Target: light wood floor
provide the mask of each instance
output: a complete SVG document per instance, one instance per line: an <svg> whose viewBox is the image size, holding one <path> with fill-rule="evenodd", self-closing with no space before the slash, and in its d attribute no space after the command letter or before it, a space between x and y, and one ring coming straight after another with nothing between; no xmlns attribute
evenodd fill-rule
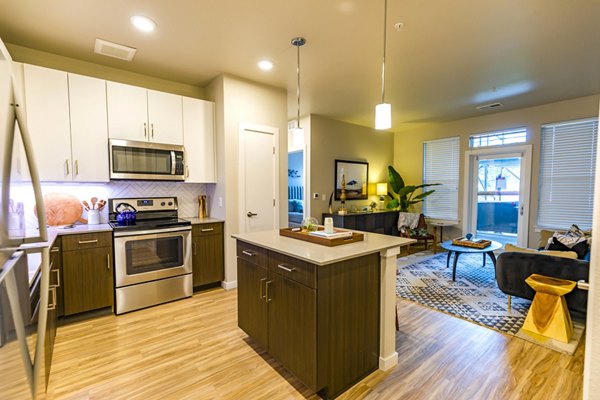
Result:
<svg viewBox="0 0 600 400"><path fill-rule="evenodd" d="M319 399L290 374L253 344L237 326L236 290L215 289L184 300L116 317L111 315L59 327L48 394L49 399ZM397 348L400 355L400 365L387 372L376 371L338 398L345 399L580 399L582 390L583 344L572 358L544 348L399 299L400 331L397 336Z"/></svg>

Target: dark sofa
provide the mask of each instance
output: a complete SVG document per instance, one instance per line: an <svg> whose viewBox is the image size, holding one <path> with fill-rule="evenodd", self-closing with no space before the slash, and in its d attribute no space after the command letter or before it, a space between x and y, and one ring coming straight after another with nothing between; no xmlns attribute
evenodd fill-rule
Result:
<svg viewBox="0 0 600 400"><path fill-rule="evenodd" d="M575 281L584 280L589 283L589 261L538 254L508 251L498 255L496 266L496 278L499 288L506 294L522 298L533 299L535 292L524 280L533 273L547 276ZM588 292L577 288L565 296L569 310L586 314Z"/></svg>

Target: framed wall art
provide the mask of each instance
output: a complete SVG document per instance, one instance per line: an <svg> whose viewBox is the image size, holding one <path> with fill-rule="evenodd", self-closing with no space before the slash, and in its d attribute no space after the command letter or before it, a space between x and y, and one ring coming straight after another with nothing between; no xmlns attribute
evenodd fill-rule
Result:
<svg viewBox="0 0 600 400"><path fill-rule="evenodd" d="M345 160L335 160L335 200L340 200L342 189L342 180L345 180L345 188L346 200L363 200L368 198L368 163L366 162L351 161Z"/></svg>

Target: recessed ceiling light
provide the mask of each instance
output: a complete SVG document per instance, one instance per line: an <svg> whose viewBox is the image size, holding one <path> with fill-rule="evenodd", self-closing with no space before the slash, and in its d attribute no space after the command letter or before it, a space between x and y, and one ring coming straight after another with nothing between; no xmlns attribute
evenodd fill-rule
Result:
<svg viewBox="0 0 600 400"><path fill-rule="evenodd" d="M259 68L266 71L270 70L273 68L273 64L271 61L267 60L262 60L258 62L258 64Z"/></svg>
<svg viewBox="0 0 600 400"><path fill-rule="evenodd" d="M131 23L138 29L145 32L150 32L154 31L156 27L156 23L152 20L146 17L142 16L132 16L130 19Z"/></svg>

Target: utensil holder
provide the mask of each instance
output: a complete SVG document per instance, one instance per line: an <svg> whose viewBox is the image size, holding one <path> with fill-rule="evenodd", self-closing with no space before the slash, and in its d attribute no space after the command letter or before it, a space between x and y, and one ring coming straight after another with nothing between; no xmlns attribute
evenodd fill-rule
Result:
<svg viewBox="0 0 600 400"><path fill-rule="evenodd" d="M88 224L91 225L96 225L100 223L100 221L99 210L89 210L88 213Z"/></svg>

